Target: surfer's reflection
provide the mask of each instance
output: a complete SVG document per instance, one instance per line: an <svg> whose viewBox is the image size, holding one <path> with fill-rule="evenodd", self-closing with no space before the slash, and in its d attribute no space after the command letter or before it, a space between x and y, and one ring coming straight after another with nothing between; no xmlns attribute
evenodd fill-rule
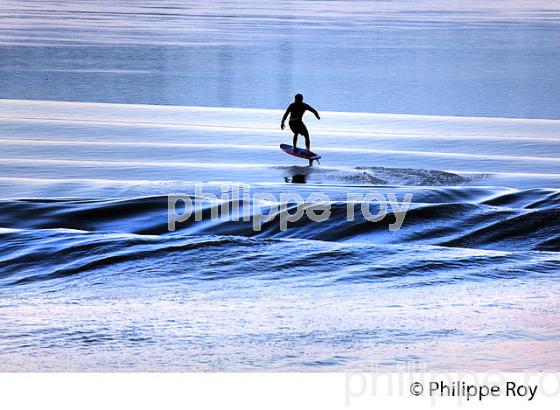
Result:
<svg viewBox="0 0 560 410"><path fill-rule="evenodd" d="M286 183L295 183L302 184L306 183L306 180L307 176L305 175L297 174L290 177L286 177L284 178Z"/></svg>

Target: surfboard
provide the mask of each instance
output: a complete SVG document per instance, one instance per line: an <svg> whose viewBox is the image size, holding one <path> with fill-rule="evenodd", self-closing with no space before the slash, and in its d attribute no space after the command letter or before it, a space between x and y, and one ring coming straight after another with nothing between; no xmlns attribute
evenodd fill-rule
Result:
<svg viewBox="0 0 560 410"><path fill-rule="evenodd" d="M294 150L293 146L286 144L280 144L280 149L290 155L309 160L309 164L311 167L314 160L319 161L321 158L321 156L317 154L302 148L297 148Z"/></svg>

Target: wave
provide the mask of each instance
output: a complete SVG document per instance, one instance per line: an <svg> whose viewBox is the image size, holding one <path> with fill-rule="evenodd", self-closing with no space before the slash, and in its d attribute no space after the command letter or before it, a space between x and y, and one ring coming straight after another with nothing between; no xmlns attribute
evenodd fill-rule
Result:
<svg viewBox="0 0 560 410"><path fill-rule="evenodd" d="M293 282L300 286L327 286L336 284L377 282L396 287L425 286L486 278L536 277L555 273L560 257L556 252L517 253L422 246L389 246L360 242L348 243L302 240L209 235L189 235L159 236L81 232L65 230L14 230L0 232L4 246L0 251L0 287L29 285L40 286L46 291L62 288L105 285L116 287L129 284L148 286L152 282L188 283L235 279L281 282Z"/></svg>
<svg viewBox="0 0 560 410"><path fill-rule="evenodd" d="M451 187L416 189L400 230L394 231L388 230L397 218L389 205L387 215L379 222L371 222L362 215L366 207L373 215L379 211L379 204L341 199L330 203L330 217L322 222L313 222L305 212L311 204L291 202L283 205L291 213L302 212L303 216L297 221L288 223L286 231L281 229L282 206L255 200L240 200L212 201L205 197L200 198L201 221L195 221L193 217L184 222L177 223L177 232L188 235L230 235L261 238L295 238L339 242L366 242L374 244L427 245L511 251L537 250L560 252L560 192L552 190L495 191L480 189L463 190ZM168 229L168 196L153 196L114 200L30 199L0 201L0 227L15 229L67 229L91 232L125 233L147 235L174 235ZM238 203L240 215L248 211L249 221L237 220L231 211ZM254 231L255 217L262 213L272 213L262 220L261 231ZM347 220L348 208L353 210L355 217L351 222ZM216 211L225 211L218 214L220 219L213 217ZM405 194L397 192L398 201Z"/></svg>

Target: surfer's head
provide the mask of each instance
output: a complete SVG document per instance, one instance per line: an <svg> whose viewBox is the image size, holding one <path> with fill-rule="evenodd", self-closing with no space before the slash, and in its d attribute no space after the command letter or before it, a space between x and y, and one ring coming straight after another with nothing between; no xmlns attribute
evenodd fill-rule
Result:
<svg viewBox="0 0 560 410"><path fill-rule="evenodd" d="M298 102L302 102L303 100L303 95L298 93L298 94L295 95L295 101Z"/></svg>

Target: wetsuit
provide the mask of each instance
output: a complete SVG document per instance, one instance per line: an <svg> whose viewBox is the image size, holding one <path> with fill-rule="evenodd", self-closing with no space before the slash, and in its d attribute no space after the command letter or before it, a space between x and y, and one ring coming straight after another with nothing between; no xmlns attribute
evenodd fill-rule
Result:
<svg viewBox="0 0 560 410"><path fill-rule="evenodd" d="M282 122L284 122L288 114L290 114L289 124L290 128L294 134L298 134L302 135L307 138L309 137L308 131L305 125L302 120L303 115L307 109L317 116L318 116L318 112L314 108L307 104L303 102L293 102L287 109Z"/></svg>

